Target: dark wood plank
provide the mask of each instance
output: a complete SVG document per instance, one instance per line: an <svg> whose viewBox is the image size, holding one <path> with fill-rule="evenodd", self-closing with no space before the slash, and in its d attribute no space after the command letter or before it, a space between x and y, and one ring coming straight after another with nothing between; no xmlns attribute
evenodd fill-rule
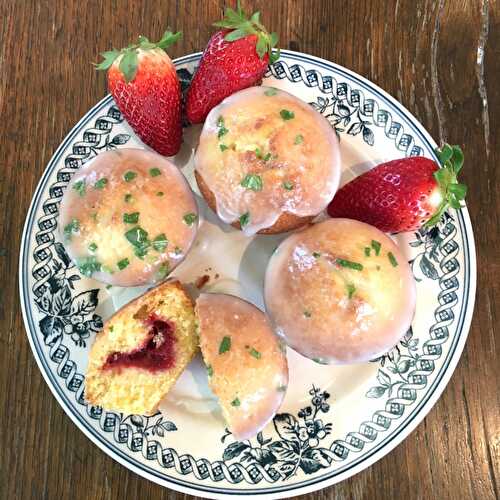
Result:
<svg viewBox="0 0 500 500"><path fill-rule="evenodd" d="M316 0L246 1L242 4L260 9L267 24L281 34L281 46L310 53L337 62L369 78L400 100L424 125L437 140L463 144L467 160L464 177L470 188L468 205L475 230L478 259L478 294L472 330L462 358L445 392L423 423L398 448L370 468L340 484L303 498L339 499L434 498L498 498L500 462L499 437L498 338L495 334L500 310L498 165L500 161L500 13L497 2L485 0ZM0 213L4 214L0 226L0 498L54 499L185 498L139 478L100 452L63 413L46 385L31 354L21 318L16 274L21 231L32 193L52 153L75 122L106 93L105 79L90 66L100 51L112 46L122 46L141 32L157 38L166 26L184 31L184 39L170 50L172 57L202 50L211 32L210 23L219 17L226 1L149 1L145 2L56 0L12 2L0 0Z"/></svg>

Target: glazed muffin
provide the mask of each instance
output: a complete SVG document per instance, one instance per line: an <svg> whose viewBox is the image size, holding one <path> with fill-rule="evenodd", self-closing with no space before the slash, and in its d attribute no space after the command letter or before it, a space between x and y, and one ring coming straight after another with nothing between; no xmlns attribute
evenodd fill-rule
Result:
<svg viewBox="0 0 500 500"><path fill-rule="evenodd" d="M85 380L85 399L91 404L101 406L106 410L149 415L155 414L160 402L192 359L197 349L198 343L193 303L178 281L167 281L128 304L114 314L104 325L102 331L98 333L90 352L88 369Z"/></svg>
<svg viewBox="0 0 500 500"><path fill-rule="evenodd" d="M284 232L304 225L325 208L337 190L340 174L340 156L338 140L328 120L306 103L284 91L269 87L253 87L233 94L211 110L204 125L195 157L195 175L200 191L208 204L218 215L220 219L242 229L247 234Z"/></svg>
<svg viewBox="0 0 500 500"><path fill-rule="evenodd" d="M112 285L133 286L160 282L181 262L189 250L197 232L198 216L196 201L185 179L176 166L158 154L138 149L118 149L99 154L74 175L63 196L60 207L59 228L61 238L70 256L83 274Z"/></svg>
<svg viewBox="0 0 500 500"><path fill-rule="evenodd" d="M196 303L196 314L199 324L200 345L204 360L207 366L210 387L218 398L227 424L236 439L246 439L255 435L271 420L282 403L288 382L288 366L283 347L271 328L264 314L256 307L240 298L223 294L212 294L202 293Z"/></svg>
<svg viewBox="0 0 500 500"><path fill-rule="evenodd" d="M392 240L373 226L349 219L331 219L314 225L289 237L283 241L271 258L265 275L265 297L266 309L278 334L283 337L287 344L301 354L320 363L354 363L368 361L384 353L394 346L407 331L414 315L416 296L415 282L410 268L404 256Z"/></svg>

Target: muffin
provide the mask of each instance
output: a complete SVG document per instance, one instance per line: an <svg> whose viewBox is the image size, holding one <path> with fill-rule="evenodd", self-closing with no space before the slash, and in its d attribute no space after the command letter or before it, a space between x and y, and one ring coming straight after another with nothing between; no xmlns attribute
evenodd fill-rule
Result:
<svg viewBox="0 0 500 500"><path fill-rule="evenodd" d="M276 331L297 352L318 362L342 364L368 361L384 353L394 346L407 331L414 315L416 296L415 282L410 268L404 256L392 240L376 228L361 222L347 219L331 219L314 225L289 237L281 243L271 258L266 271L264 292L267 312Z"/></svg>
<svg viewBox="0 0 500 500"><path fill-rule="evenodd" d="M197 337L193 303L178 281L167 281L128 304L114 314L104 325L102 331L98 333L90 352L88 369L85 380L85 399L91 404L101 406L106 410L138 414L151 415L155 413L160 402L192 359L197 349Z"/></svg>
<svg viewBox="0 0 500 500"><path fill-rule="evenodd" d="M199 324L200 345L204 360L207 366L210 387L218 398L226 421L235 438L239 440L250 438L256 434L271 420L282 403L288 382L288 369L286 356L278 338L272 330L264 314L256 307L240 298L223 294L212 294L202 293L196 303L196 313Z"/></svg>
<svg viewBox="0 0 500 500"><path fill-rule="evenodd" d="M61 238L68 253L83 274L109 284L121 286L134 286L155 283L163 280L183 259L189 250L196 235L198 223L198 212L195 199L183 175L171 162L158 154L138 149L118 149L101 153L75 174L62 199L58 224Z"/></svg>
<svg viewBox="0 0 500 500"><path fill-rule="evenodd" d="M334 195L338 186L340 174L340 156L338 140L328 120L306 103L284 91L265 86L249 88L233 94L211 110L204 125L195 157L195 175L200 191L207 203L217 214L221 220L240 228L247 234L264 233L268 234L285 232L302 226L309 222L326 207Z"/></svg>

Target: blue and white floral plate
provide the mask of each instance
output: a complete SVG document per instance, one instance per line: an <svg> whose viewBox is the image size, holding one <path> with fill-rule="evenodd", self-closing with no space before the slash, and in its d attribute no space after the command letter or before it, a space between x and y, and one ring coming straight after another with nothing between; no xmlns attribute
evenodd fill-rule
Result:
<svg viewBox="0 0 500 500"><path fill-rule="evenodd" d="M290 386L280 414L253 440L238 442L226 429L198 358L192 363L161 406L161 413L152 417L111 413L84 402L84 377L89 347L102 322L118 308L143 290L110 288L80 275L67 256L56 232L59 201L74 172L101 151L123 147L142 147L109 96L89 111L70 132L51 160L37 188L26 220L20 257L20 293L26 329L37 362L56 399L79 428L104 451L125 466L152 481L180 491L211 498L235 495L281 498L309 492L337 483L374 463L402 441L428 413L446 385L458 361L467 336L473 309L476 281L476 264L473 235L467 209L448 211L437 228L396 237L413 268L417 286L417 309L412 328L396 348L381 358L367 364L337 367L318 365L289 350ZM306 55L283 50L281 59L271 67L264 83L290 91L324 114L339 133L344 164L343 182L381 161L419 154L434 158L434 141L412 115L395 100L367 80L333 63ZM266 261L282 237L260 236L249 238L218 221L198 196L202 221L199 237L189 257L174 273L188 284L207 274L210 278L205 290L222 290L243 296L263 308L262 289ZM175 160L193 186L192 158L200 128L194 126L185 130L185 144ZM178 74L186 87L201 54L196 54L177 59Z"/></svg>

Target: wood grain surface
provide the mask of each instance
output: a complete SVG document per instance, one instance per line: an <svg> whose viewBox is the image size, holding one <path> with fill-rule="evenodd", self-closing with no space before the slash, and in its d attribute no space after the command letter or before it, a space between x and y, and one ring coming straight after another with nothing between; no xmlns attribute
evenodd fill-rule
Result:
<svg viewBox="0 0 500 500"><path fill-rule="evenodd" d="M428 129L436 140L461 144L467 157L462 179L469 185L468 205L474 227L478 258L478 289L473 324L464 354L445 392L419 427L390 454L366 470L340 484L302 498L326 499L491 499L499 497L500 446L498 337L495 332L500 318L499 228L500 110L500 8L496 0L246 0L243 6L261 10L265 23L280 34L282 47L317 55L345 66L373 81L401 101ZM53 152L76 121L106 93L105 77L90 66L101 50L124 45L141 33L157 39L166 26L185 31L183 40L169 50L172 57L202 50L212 30L210 23L220 18L225 2L214 0L169 1L165 0L44 0L0 0L0 214L0 439L0 499L178 499L187 497L146 481L112 460L91 443L63 412L46 385L31 354L20 313L17 274L20 239L25 216L36 185Z"/></svg>

